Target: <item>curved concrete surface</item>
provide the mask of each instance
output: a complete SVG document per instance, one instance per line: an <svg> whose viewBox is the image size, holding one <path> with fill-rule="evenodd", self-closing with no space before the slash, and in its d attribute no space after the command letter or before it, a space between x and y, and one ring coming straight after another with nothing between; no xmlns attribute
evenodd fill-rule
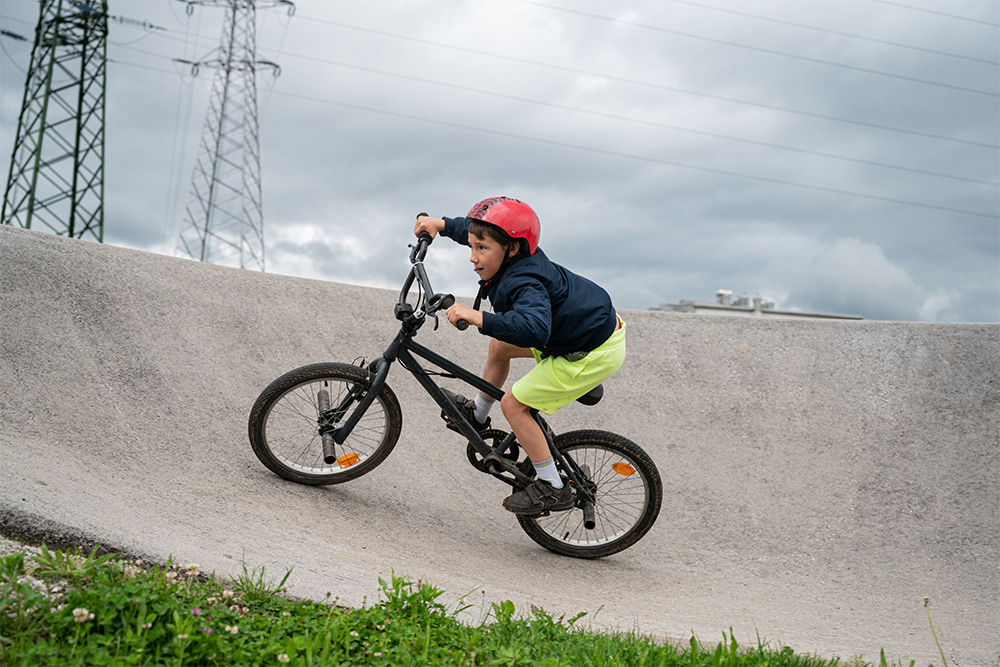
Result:
<svg viewBox="0 0 1000 667"><path fill-rule="evenodd" d="M305 363L378 355L396 330L393 292L235 270L5 227L0 227L0 514L4 530L92 539L138 554L197 564L225 575L241 572L240 560L279 576L292 567L291 593L320 599L328 590L352 605L377 598L377 578L395 571L436 585L477 605L510 598L522 610L535 603L556 614L585 611L594 625L716 643L732 625L740 642L756 645L756 637L803 652L877 661L880 647L892 659L940 664L922 600L931 597L934 622L949 659L962 666L998 664L1000 653L999 326L733 319L649 312L627 312L629 357L598 407L570 406L551 420L556 431L593 426L621 432L642 444L657 462L665 482L664 506L656 526L637 546L596 563L562 558L535 546L499 504L506 487L468 466L461 437L446 430L418 384L398 367L389 378L405 411L402 436L390 459L369 475L343 485L315 489L284 482L259 465L246 441L245 418L258 392L278 374ZM418 339L476 369L484 362L485 340L477 334L425 327ZM400 281L406 273L407 230L400 229Z"/></svg>

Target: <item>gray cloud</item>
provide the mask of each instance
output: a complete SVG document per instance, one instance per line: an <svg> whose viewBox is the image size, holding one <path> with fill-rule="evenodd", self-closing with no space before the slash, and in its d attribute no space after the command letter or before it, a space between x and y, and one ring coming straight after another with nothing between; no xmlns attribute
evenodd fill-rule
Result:
<svg viewBox="0 0 1000 667"><path fill-rule="evenodd" d="M919 285L913 277L888 259L880 247L854 238L840 238L814 255L800 262L787 264L778 270L782 275L779 279L788 291L787 305L814 304L826 312L859 314L869 318L877 313L889 319L906 320L924 319L924 315L938 316L948 305L948 295L943 292L930 293Z"/></svg>
<svg viewBox="0 0 1000 667"><path fill-rule="evenodd" d="M528 2L480 3L437 0L335 3L300 0L294 18L274 9L259 11L259 56L281 63L281 77L261 74L261 149L268 270L390 288L398 285L415 212L460 216L480 197L509 193L533 204L543 220L542 245L553 259L606 285L620 307L640 309L681 299L707 299L720 287L775 298L782 307L863 314L867 318L942 321L1000 321L1000 156L997 8L992 1L949 2L946 16L883 3L811 3L753 0L732 11L673 2L567 3L564 11ZM168 28L150 33L113 23L109 53L106 236L108 242L171 254L185 205L213 76L206 68L194 80L171 57L202 58L218 41L222 10L198 6L190 18L179 1L116 0L111 11ZM0 55L0 168L6 176L19 108L30 46L4 41L9 55ZM434 246L435 287L465 295L476 289L463 248L443 243ZM17 0L0 4L4 29L31 35L38 3Z"/></svg>

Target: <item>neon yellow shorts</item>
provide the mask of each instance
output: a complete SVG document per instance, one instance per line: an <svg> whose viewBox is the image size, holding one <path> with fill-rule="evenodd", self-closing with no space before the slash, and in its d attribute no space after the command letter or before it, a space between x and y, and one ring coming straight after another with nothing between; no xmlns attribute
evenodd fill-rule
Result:
<svg viewBox="0 0 1000 667"><path fill-rule="evenodd" d="M513 384L511 390L515 398L522 403L550 415L582 396L614 374L623 363L626 351L625 338L625 322L618 317L620 327L601 345L581 360L572 362L558 356L542 358L540 350L532 349L537 363L533 369Z"/></svg>

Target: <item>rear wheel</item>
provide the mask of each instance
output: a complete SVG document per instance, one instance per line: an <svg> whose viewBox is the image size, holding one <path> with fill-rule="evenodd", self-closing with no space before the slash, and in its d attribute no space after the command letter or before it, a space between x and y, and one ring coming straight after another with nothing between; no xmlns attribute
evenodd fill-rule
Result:
<svg viewBox="0 0 1000 667"><path fill-rule="evenodd" d="M657 518L662 502L662 483L656 467L650 458L637 444L619 435L603 431L587 430L569 432L556 436L554 443L558 450L590 474L590 485L595 495L594 512L595 526L591 529L585 528L585 512L579 507L538 517L518 516L519 524L531 538L542 546L558 554L581 558L599 558L619 552L634 544L648 532Z"/></svg>
<svg viewBox="0 0 1000 667"><path fill-rule="evenodd" d="M370 381L368 370L357 366L337 363L321 363L295 369L276 379L258 397L251 411L248 425L249 437L254 453L265 466L283 478L302 484L321 485L345 482L367 473L384 460L395 446L401 430L402 416L399 402L390 388L385 384L343 445L333 444L332 430L346 419L367 392ZM324 455L324 440L328 448Z"/></svg>

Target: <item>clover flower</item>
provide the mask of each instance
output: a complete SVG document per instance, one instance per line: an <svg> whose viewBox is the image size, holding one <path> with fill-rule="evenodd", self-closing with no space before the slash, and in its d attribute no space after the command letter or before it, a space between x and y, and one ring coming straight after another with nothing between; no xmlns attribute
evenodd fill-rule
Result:
<svg viewBox="0 0 1000 667"><path fill-rule="evenodd" d="M82 623L94 619L95 617L94 613L89 612L86 608L75 608L73 611L74 621L78 623Z"/></svg>

